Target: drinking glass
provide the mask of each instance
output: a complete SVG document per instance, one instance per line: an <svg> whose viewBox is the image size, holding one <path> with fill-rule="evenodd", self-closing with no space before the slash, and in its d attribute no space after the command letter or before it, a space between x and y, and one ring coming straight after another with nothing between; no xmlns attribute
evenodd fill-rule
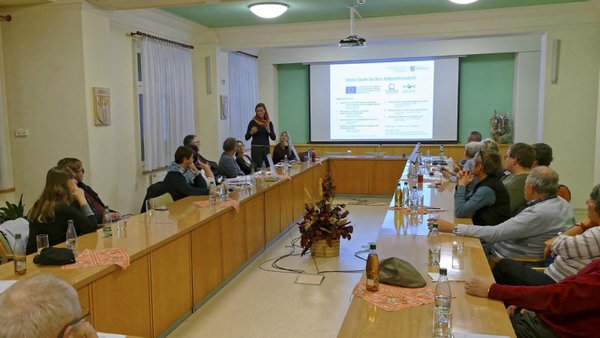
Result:
<svg viewBox="0 0 600 338"><path fill-rule="evenodd" d="M154 207L154 201L151 199L147 199L145 202L146 215L148 216L152 216Z"/></svg>
<svg viewBox="0 0 600 338"><path fill-rule="evenodd" d="M435 307L433 311L433 338L452 338L452 315L450 309L443 307Z"/></svg>
<svg viewBox="0 0 600 338"><path fill-rule="evenodd" d="M49 243L48 234L40 234L36 236L37 250L38 255L40 254L43 248L45 248L49 247Z"/></svg>
<svg viewBox="0 0 600 338"><path fill-rule="evenodd" d="M464 251L464 236L462 236L453 231L453 236L452 253L455 254L462 254Z"/></svg>

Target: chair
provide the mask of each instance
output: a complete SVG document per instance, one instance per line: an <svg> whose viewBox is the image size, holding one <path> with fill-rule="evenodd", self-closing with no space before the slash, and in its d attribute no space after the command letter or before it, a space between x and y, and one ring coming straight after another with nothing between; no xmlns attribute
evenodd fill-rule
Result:
<svg viewBox="0 0 600 338"><path fill-rule="evenodd" d="M173 203L174 201L170 193L168 193L168 192L156 197L149 198L150 204L151 205L155 207L153 208L164 206L166 206Z"/></svg>
<svg viewBox="0 0 600 338"><path fill-rule="evenodd" d="M14 255L13 254L12 248L10 246L3 233L0 233L0 257L1 261L0 264L3 264L8 262L13 259Z"/></svg>

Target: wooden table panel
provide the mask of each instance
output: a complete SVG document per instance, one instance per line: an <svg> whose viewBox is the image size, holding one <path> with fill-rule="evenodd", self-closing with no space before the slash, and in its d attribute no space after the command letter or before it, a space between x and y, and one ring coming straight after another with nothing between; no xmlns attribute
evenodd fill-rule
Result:
<svg viewBox="0 0 600 338"><path fill-rule="evenodd" d="M153 325L155 335L159 335L166 330L169 326L186 313L192 311L192 285L191 262L191 235L187 234L162 246L158 249L152 252L150 256L151 267L152 303Z"/></svg>
<svg viewBox="0 0 600 338"><path fill-rule="evenodd" d="M92 283L92 306L95 317L95 330L106 332L118 332L122 334L133 335L143 337L149 337L153 336L150 300L150 289L149 260L146 255L132 262L126 270L118 269Z"/></svg>
<svg viewBox="0 0 600 338"><path fill-rule="evenodd" d="M407 160L381 160L375 160L370 163L369 174L369 194L382 195L390 195L394 193L397 183L401 176Z"/></svg>
<svg viewBox="0 0 600 338"><path fill-rule="evenodd" d="M208 222L192 232L191 236L192 244L192 275L193 297L193 304L196 304L212 290L218 286L223 280L222 257L222 247L221 218L217 218Z"/></svg>
<svg viewBox="0 0 600 338"><path fill-rule="evenodd" d="M91 299L90 291L90 287L91 286L87 285L83 287L78 289L77 290L78 295L79 299L81 308L82 306L82 310L83 312L85 308L86 309L90 311L90 316L88 320L93 326L94 324L93 312L91 309L91 302L90 297Z"/></svg>
<svg viewBox="0 0 600 338"><path fill-rule="evenodd" d="M330 158L329 168L336 187L336 194L369 194L369 164L371 160L367 159L345 158Z"/></svg>
<svg viewBox="0 0 600 338"><path fill-rule="evenodd" d="M294 177L293 184L293 205L292 203L293 211L293 219L300 217L304 212L304 206L306 195L304 189L305 185L305 181L306 175L302 175Z"/></svg>
<svg viewBox="0 0 600 338"><path fill-rule="evenodd" d="M255 254L263 250L265 246L265 202L264 195L258 195L251 199L244 204L245 219L246 225L246 257L251 257Z"/></svg>
<svg viewBox="0 0 600 338"><path fill-rule="evenodd" d="M232 209L222 216L222 228L223 240L222 251L223 273L224 279L239 268L246 260L246 240L244 215L244 211L241 206L239 213Z"/></svg>
<svg viewBox="0 0 600 338"><path fill-rule="evenodd" d="M267 243L271 241L281 231L282 209L280 206L280 202L282 198L281 194L281 190L282 186L280 185L265 193L264 202L265 228L265 239Z"/></svg>
<svg viewBox="0 0 600 338"><path fill-rule="evenodd" d="M293 191L293 183L290 181L286 181L282 183L281 188L280 201L280 214L281 218L280 225L280 232L283 231L294 221L295 217L293 217L294 213L293 200L294 200Z"/></svg>

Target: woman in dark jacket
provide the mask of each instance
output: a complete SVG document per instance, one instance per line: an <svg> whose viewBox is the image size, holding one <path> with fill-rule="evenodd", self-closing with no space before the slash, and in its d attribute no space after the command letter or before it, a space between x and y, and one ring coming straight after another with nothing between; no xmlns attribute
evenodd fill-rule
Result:
<svg viewBox="0 0 600 338"><path fill-rule="evenodd" d="M276 137L273 125L269 118L268 112L264 103L258 103L255 108L255 117L249 122L245 139L249 141L252 137L251 146L251 156L256 167L261 167L263 163L267 166L269 165L267 158L267 156L270 152L270 144L269 139L275 141Z"/></svg>

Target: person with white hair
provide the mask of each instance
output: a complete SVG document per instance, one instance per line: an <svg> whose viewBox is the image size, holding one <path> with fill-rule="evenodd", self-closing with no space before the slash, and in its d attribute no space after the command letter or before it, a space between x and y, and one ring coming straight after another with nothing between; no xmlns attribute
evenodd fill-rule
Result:
<svg viewBox="0 0 600 338"><path fill-rule="evenodd" d="M82 313L77 292L69 283L49 274L38 274L31 277L17 282L0 295L0 337L41 338L70 337L68 338L97 337L97 333L86 319L90 312Z"/></svg>

